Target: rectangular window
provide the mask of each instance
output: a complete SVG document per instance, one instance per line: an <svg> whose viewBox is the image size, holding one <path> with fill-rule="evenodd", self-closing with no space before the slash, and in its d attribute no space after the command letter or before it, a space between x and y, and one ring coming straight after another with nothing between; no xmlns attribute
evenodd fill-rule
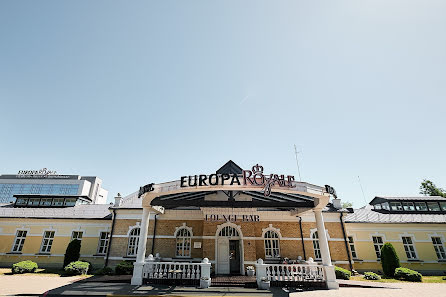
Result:
<svg viewBox="0 0 446 297"><path fill-rule="evenodd" d="M99 254L106 254L108 249L109 239L110 236L110 232L101 232L100 235L97 252Z"/></svg>
<svg viewBox="0 0 446 297"><path fill-rule="evenodd" d="M390 210L389 205L389 203L387 202L380 204L382 205L382 209L386 210Z"/></svg>
<svg viewBox="0 0 446 297"><path fill-rule="evenodd" d="M428 210L425 202L415 202L415 206L417 211L426 211Z"/></svg>
<svg viewBox="0 0 446 297"><path fill-rule="evenodd" d="M357 258L357 255L354 243L354 240L352 236L348 236L348 241L349 245L352 258L355 259Z"/></svg>
<svg viewBox="0 0 446 297"><path fill-rule="evenodd" d="M403 209L406 211L414 211L415 209L414 203L412 202L403 202Z"/></svg>
<svg viewBox="0 0 446 297"><path fill-rule="evenodd" d="M381 210L381 204L376 204L374 205L373 205L375 210Z"/></svg>
<svg viewBox="0 0 446 297"><path fill-rule="evenodd" d="M440 211L440 208L437 202L427 202L427 205L429 209L429 211Z"/></svg>
<svg viewBox="0 0 446 297"><path fill-rule="evenodd" d="M82 241L80 240L82 240L83 232L84 231L73 231L72 234L71 241L75 239Z"/></svg>
<svg viewBox="0 0 446 297"><path fill-rule="evenodd" d="M22 198L17 198L16 203L16 205L27 205L28 201L28 199Z"/></svg>
<svg viewBox="0 0 446 297"><path fill-rule="evenodd" d="M402 206L400 202L392 202L390 203L391 209L391 210L396 211L401 211L403 210Z"/></svg>
<svg viewBox="0 0 446 297"><path fill-rule="evenodd" d="M446 255L444 247L442 241L440 237L432 237L432 240L435 251L438 259L441 260L446 260Z"/></svg>
<svg viewBox="0 0 446 297"><path fill-rule="evenodd" d="M442 211L446 211L446 202L439 202L440 207Z"/></svg>
<svg viewBox="0 0 446 297"><path fill-rule="evenodd" d="M54 206L63 206L64 200L63 198L54 198L52 204Z"/></svg>
<svg viewBox="0 0 446 297"><path fill-rule="evenodd" d="M24 245L27 233L27 231L25 230L17 230L16 235L12 249L12 252L21 253Z"/></svg>
<svg viewBox="0 0 446 297"><path fill-rule="evenodd" d="M43 206L51 206L52 200L51 198L42 198L40 201L40 205Z"/></svg>
<svg viewBox="0 0 446 297"><path fill-rule="evenodd" d="M76 202L77 199L75 198L66 198L65 201L64 205L67 206L75 206Z"/></svg>
<svg viewBox="0 0 446 297"><path fill-rule="evenodd" d="M29 199L28 205L34 206L38 206L40 202L40 199L38 198L33 198Z"/></svg>
<svg viewBox="0 0 446 297"><path fill-rule="evenodd" d="M56 231L45 231L44 234L41 246L40 252L43 253L50 253L54 238L55 232Z"/></svg>
<svg viewBox="0 0 446 297"><path fill-rule="evenodd" d="M381 249L383 245L383 238L380 236L373 236L372 238L377 259L380 259L381 253Z"/></svg>
<svg viewBox="0 0 446 297"><path fill-rule="evenodd" d="M417 257L414 245L411 237L402 237L403 244L406 254L406 255L409 260L413 259L417 259Z"/></svg>
<svg viewBox="0 0 446 297"><path fill-rule="evenodd" d="M320 260L321 258L321 252L318 237L318 231L314 232L312 237L313 241L314 255L316 260Z"/></svg>

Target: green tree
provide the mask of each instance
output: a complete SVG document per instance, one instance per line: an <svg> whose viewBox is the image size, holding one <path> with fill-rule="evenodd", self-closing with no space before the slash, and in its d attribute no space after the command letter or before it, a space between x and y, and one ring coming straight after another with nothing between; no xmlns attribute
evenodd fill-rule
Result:
<svg viewBox="0 0 446 297"><path fill-rule="evenodd" d="M77 239L74 239L68 244L65 255L64 256L64 261L63 268L64 268L69 264L72 262L75 262L79 260L80 254L81 245L81 241Z"/></svg>
<svg viewBox="0 0 446 297"><path fill-rule="evenodd" d="M420 187L420 194L422 194L432 196L437 196L446 197L446 192L444 189L440 188L437 187L432 181L424 179Z"/></svg>
<svg viewBox="0 0 446 297"><path fill-rule="evenodd" d="M353 203L348 201L342 203L342 208L349 208L353 207Z"/></svg>
<svg viewBox="0 0 446 297"><path fill-rule="evenodd" d="M381 262L384 274L389 277L393 277L395 273L395 269L400 267L399 257L398 256L392 244L390 243L385 243L381 249Z"/></svg>

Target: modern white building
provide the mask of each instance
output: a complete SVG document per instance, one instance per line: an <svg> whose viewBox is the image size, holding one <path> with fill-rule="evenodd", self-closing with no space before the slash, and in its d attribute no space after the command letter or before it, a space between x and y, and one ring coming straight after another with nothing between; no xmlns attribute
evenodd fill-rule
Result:
<svg viewBox="0 0 446 297"><path fill-rule="evenodd" d="M54 171L50 171L45 168L40 170L21 170L16 174L6 174L0 175L0 203L10 203L15 201L14 195L44 195L57 196L61 195L66 196L81 196L89 198L92 204L105 204L107 200L108 191L102 188L102 180L95 176L65 175L58 174Z"/></svg>

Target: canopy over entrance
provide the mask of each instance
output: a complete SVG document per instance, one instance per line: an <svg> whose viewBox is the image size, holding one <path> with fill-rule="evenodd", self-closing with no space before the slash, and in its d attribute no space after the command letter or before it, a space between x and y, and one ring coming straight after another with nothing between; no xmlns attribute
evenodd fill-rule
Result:
<svg viewBox="0 0 446 297"><path fill-rule="evenodd" d="M257 164L253 166L251 170L244 170L232 161L229 161L213 174L207 175L202 174L191 176L182 176L179 180L158 184L149 184L140 188L140 194L143 198L143 207L157 208L162 207L166 209L192 207L256 208L273 208L287 210L299 209L322 208L328 203L329 195L325 190L325 188L307 183L294 181L294 176L280 174L263 174L263 166Z"/></svg>

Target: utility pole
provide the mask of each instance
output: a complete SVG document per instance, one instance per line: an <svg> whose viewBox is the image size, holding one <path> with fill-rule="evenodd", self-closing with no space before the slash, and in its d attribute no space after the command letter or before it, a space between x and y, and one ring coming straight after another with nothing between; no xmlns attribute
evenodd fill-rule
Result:
<svg viewBox="0 0 446 297"><path fill-rule="evenodd" d="M297 149L295 144L294 143L294 148L295 152L296 162L299 176L299 180L300 182L302 181L301 176L299 164L298 158L298 154Z"/></svg>

